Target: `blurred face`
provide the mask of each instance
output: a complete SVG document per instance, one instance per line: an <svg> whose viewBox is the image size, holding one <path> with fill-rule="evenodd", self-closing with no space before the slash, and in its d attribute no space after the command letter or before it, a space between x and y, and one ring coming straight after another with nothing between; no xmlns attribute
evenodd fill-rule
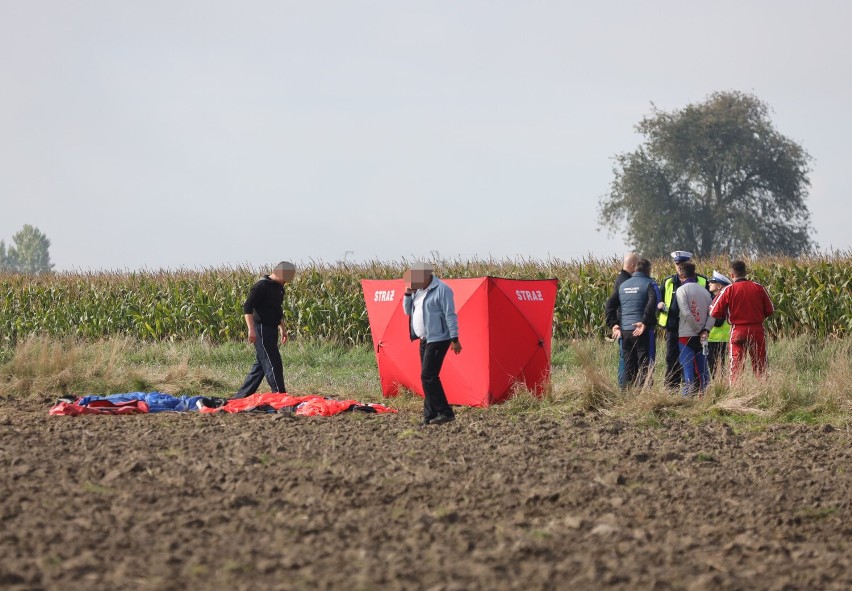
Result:
<svg viewBox="0 0 852 591"><path fill-rule="evenodd" d="M709 284L709 288L710 292L714 294L722 290L722 285L719 283L715 282L710 282Z"/></svg>
<svg viewBox="0 0 852 591"><path fill-rule="evenodd" d="M432 282L432 272L423 270L408 270L405 275L404 278L406 285L412 289L425 289Z"/></svg>
<svg viewBox="0 0 852 591"><path fill-rule="evenodd" d="M635 272L636 268L639 258L635 253L629 253L624 257L623 264L623 269L627 272L631 274Z"/></svg>
<svg viewBox="0 0 852 591"><path fill-rule="evenodd" d="M285 284L291 282L294 278L296 273L295 269L280 269L278 270L274 270L272 274L280 283Z"/></svg>

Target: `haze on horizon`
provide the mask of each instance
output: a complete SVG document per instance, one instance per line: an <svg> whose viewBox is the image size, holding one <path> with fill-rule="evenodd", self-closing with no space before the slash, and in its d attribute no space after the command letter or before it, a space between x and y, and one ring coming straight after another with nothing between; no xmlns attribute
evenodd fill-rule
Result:
<svg viewBox="0 0 852 591"><path fill-rule="evenodd" d="M639 145L633 126L655 105L668 111L702 99L715 90L738 90L755 94L773 109L773 125L813 155L809 207L821 250L852 250L846 141L852 128L851 4L838 1L722 1L709 5L674 1L590 3L454 2L306 2L155 1L140 3L0 0L0 197L0 238L7 242L26 223L36 226L52 240L51 256L57 270L186 268L265 264L278 260L398 260L403 257L570 258L619 255L625 248L620 231L611 236L597 228L597 205L612 180L612 157Z"/></svg>

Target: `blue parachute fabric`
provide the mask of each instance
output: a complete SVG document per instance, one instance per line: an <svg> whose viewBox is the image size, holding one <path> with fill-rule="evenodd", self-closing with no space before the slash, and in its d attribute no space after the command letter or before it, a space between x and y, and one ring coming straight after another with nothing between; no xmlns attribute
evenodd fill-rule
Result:
<svg viewBox="0 0 852 591"><path fill-rule="evenodd" d="M142 393L144 392L134 392L128 393L115 394L107 396L100 396L92 395L86 396L77 401L78 405L85 406L93 401L100 400L104 400L116 403L121 403L136 400L144 401L148 405L150 413L163 412L169 411L174 412L198 411L198 407L197 402L203 399L203 396L180 396L178 397L158 392Z"/></svg>

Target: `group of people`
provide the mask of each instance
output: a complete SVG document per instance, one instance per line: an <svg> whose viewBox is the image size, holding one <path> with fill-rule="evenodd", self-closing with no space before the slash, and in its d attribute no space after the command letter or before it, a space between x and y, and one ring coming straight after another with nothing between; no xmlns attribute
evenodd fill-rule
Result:
<svg viewBox="0 0 852 591"><path fill-rule="evenodd" d="M650 382L655 358L657 328L665 330L666 386L672 388L682 386L683 395L692 395L707 388L711 377L723 365L730 344L730 368L732 381L740 374L747 353L757 376L766 370L766 344L763 323L773 312L773 306L765 289L758 283L748 280L746 265L741 261L731 262L731 279L715 270L711 278L698 274L690 252L676 250L672 255L677 272L658 283L651 278L651 262L631 252L626 254L605 309L606 322L620 348L618 381L621 387L641 386ZM441 368L448 351L458 354L462 351L452 289L433 274L432 265L417 262L404 276L405 290L402 307L409 320L409 330L412 341L419 340L421 379L424 395L423 425L438 425L452 422L455 417L440 380ZM234 398L243 398L256 392L265 377L273 392L287 393L278 344L288 340L283 311L284 285L295 278L296 267L285 260L253 285L243 306L249 341L254 345L256 358L245 380Z"/></svg>
<svg viewBox="0 0 852 591"><path fill-rule="evenodd" d="M657 329L665 331L665 386L672 389L680 388L684 396L691 396L704 391L709 384L712 375L719 375L726 359L730 357L730 378L732 382L740 375L746 356L750 357L754 373L759 376L764 374L766 367L766 346L764 322L775 311L764 286L748 279L746 263L734 260L730 266L731 279L715 270L710 278L697 273L690 253L685 250L670 253L677 272L658 283L651 278L651 262L632 252L626 254L611 295L605 303L605 320L619 349L618 383L621 388L650 384L654 365Z"/></svg>
<svg viewBox="0 0 852 591"><path fill-rule="evenodd" d="M424 410L421 425L440 425L455 421L455 414L448 401L440 379L440 372L448 350L458 355L462 350L458 335L458 323L452 289L433 274L433 268L430 264L418 262L404 274L405 290L402 307L409 318L409 330L412 341L419 340L421 367L421 382L424 392ZM255 347L255 360L246 378L234 398L243 398L255 393L265 377L272 392L286 393L282 361L278 346L279 339L283 345L288 338L283 312L284 285L293 280L297 271L291 262L282 261L253 285L243 305L244 316L248 332L248 340Z"/></svg>

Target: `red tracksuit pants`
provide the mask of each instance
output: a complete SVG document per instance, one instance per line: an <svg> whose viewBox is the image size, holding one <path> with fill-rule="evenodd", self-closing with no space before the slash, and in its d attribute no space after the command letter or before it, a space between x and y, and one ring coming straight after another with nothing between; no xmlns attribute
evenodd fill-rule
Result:
<svg viewBox="0 0 852 591"><path fill-rule="evenodd" d="M753 370L756 376L761 376L766 372L767 362L765 331L761 323L732 326L730 340L730 353L731 357L730 368L732 382L736 381L743 369L746 353L750 357Z"/></svg>

